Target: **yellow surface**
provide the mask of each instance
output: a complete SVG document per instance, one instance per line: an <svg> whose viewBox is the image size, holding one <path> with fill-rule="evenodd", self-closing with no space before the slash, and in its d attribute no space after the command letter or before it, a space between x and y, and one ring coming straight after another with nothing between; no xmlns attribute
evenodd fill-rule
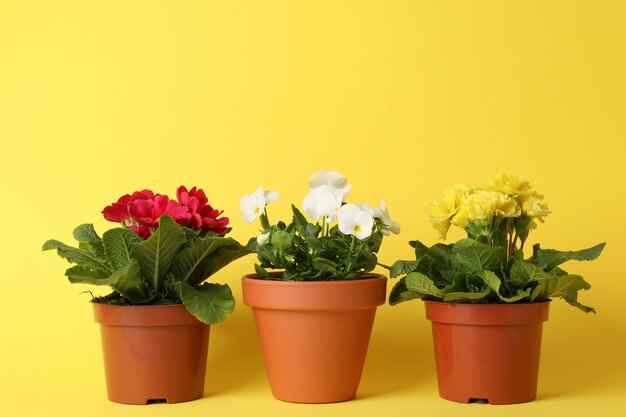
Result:
<svg viewBox="0 0 626 417"><path fill-rule="evenodd" d="M626 107L626 7L623 1L440 1L305 2L301 1L0 1L0 174L3 194L0 274L2 281L0 362L1 416L259 416L442 416L479 415L626 416L624 232ZM212 331L205 398L187 404L138 407L111 404L105 397L98 331L83 286L70 286L63 275L67 264L52 253L40 253L41 244L50 237L70 242L73 226L92 221L101 233L111 226L100 217L101 209L122 194L145 186L172 195L179 184L203 186L214 204L232 217L233 236L242 240L257 233L257 225L248 225L239 218L238 199L261 185L281 192L281 199L270 207L272 219L289 216L289 202L301 203L309 174L320 168L338 169L353 183L352 200L376 204L385 196L392 214L402 225L402 235L385 240L380 256L383 263L412 256L407 241L416 238L434 244L437 235L427 222L428 203L441 197L445 186L462 181L479 184L500 170L528 177L545 196L553 212L531 239L551 248L576 249L607 241L606 251L597 262L570 264L568 269L586 276L594 288L581 298L598 309L598 316L587 315L556 301L545 327L538 401L529 404L503 407L453 404L437 397L429 327L420 302L380 308L357 401L333 405L304 406L278 402L270 396L250 310L239 302L233 317ZM251 271L254 259L248 256L217 274L216 280L230 283L240 301L240 276Z"/></svg>

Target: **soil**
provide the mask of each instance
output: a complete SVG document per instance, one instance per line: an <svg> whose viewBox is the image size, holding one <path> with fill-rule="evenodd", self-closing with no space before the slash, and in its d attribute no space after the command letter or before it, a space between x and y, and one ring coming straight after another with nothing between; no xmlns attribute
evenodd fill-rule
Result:
<svg viewBox="0 0 626 417"><path fill-rule="evenodd" d="M123 306L140 305L138 304L134 304L124 297L119 293L115 291L105 296L93 297L91 302L100 304L117 305ZM181 304L182 301L176 297L169 297L169 298L158 300L157 302L146 304L149 305L166 305Z"/></svg>

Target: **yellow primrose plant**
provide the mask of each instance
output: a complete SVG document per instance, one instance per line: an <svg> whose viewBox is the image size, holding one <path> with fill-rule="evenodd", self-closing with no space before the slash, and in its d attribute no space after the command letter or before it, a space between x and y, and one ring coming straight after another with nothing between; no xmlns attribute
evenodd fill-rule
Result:
<svg viewBox="0 0 626 417"><path fill-rule="evenodd" d="M542 249L538 243L534 245L530 257L525 258L524 251L530 232L550 214L547 204L525 178L499 173L486 186L478 188L459 183L448 188L443 199L432 203L430 210L430 223L438 232L441 239L445 239L451 224L464 229L468 237L451 244L438 243L429 248L417 240L409 243L415 250L416 260L397 261L389 268L391 278L402 276L391 292L389 301L391 305L417 298L448 302L483 303L518 303L539 302L554 298L562 298L570 304L586 312L596 312L593 308L581 304L578 300L578 291L590 289L590 285L581 276L568 273L558 266L569 260L588 261L596 259L602 253L605 243L577 251L560 251L552 249Z"/></svg>

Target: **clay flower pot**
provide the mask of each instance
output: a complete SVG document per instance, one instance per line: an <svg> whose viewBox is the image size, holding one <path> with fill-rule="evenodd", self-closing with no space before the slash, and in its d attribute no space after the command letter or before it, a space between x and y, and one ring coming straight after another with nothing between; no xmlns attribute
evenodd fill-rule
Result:
<svg viewBox="0 0 626 417"><path fill-rule="evenodd" d="M329 403L349 400L355 397L363 369L377 306L385 302L387 277L376 275L370 279L343 281L284 281L256 279L256 274L243 277L243 301L253 309L268 378L274 397L284 401L302 403Z"/></svg>
<svg viewBox="0 0 626 417"><path fill-rule="evenodd" d="M203 396L207 352L210 327L200 322L181 305L119 306L93 303L95 321L100 323L108 398L114 402L130 404L143 404L165 401L175 403L197 399Z"/></svg>
<svg viewBox="0 0 626 417"><path fill-rule="evenodd" d="M439 392L441 397L457 402L486 401L492 404L511 404L531 401L536 398L536 393L543 322L548 319L549 302L518 304L468 304L425 301L427 319L432 320L432 326Z"/></svg>

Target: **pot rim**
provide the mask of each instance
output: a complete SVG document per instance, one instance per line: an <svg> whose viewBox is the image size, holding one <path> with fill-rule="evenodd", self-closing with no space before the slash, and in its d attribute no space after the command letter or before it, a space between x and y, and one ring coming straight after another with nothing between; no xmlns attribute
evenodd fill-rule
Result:
<svg viewBox="0 0 626 417"><path fill-rule="evenodd" d="M299 286L308 287L339 286L351 286L358 285L355 283L366 283L378 281L382 279L386 281L387 277L385 275L377 273L367 273L366 278L342 280L300 281L276 279L268 279L260 278L258 274L254 273L252 274L243 275L242 280L253 282L257 285L264 285L273 286L286 285L290 287L295 287ZM279 276L283 273L273 272L269 276Z"/></svg>
<svg viewBox="0 0 626 417"><path fill-rule="evenodd" d="M190 325L203 324L190 313L183 304L151 305L118 305L104 304L91 302L95 321L102 325L117 326L167 326Z"/></svg>
<svg viewBox="0 0 626 417"><path fill-rule="evenodd" d="M552 302L552 299L542 300L543 301L527 302L501 303L472 303L455 301L451 301L431 300L421 299L422 302L426 303L454 305L489 306L498 306L525 305L547 303Z"/></svg>
<svg viewBox="0 0 626 417"><path fill-rule="evenodd" d="M366 279L333 281L288 281L259 279L257 274L251 274L242 277L243 297L244 304L254 308L281 310L336 311L374 308L385 303L386 299L386 291L387 277L381 274Z"/></svg>
<svg viewBox="0 0 626 417"><path fill-rule="evenodd" d="M546 300L538 302L522 303L495 303L485 304L450 302L423 300L426 311L426 318L434 323L456 324L463 325L517 325L541 323L548 320L549 312L549 307L552 300Z"/></svg>

